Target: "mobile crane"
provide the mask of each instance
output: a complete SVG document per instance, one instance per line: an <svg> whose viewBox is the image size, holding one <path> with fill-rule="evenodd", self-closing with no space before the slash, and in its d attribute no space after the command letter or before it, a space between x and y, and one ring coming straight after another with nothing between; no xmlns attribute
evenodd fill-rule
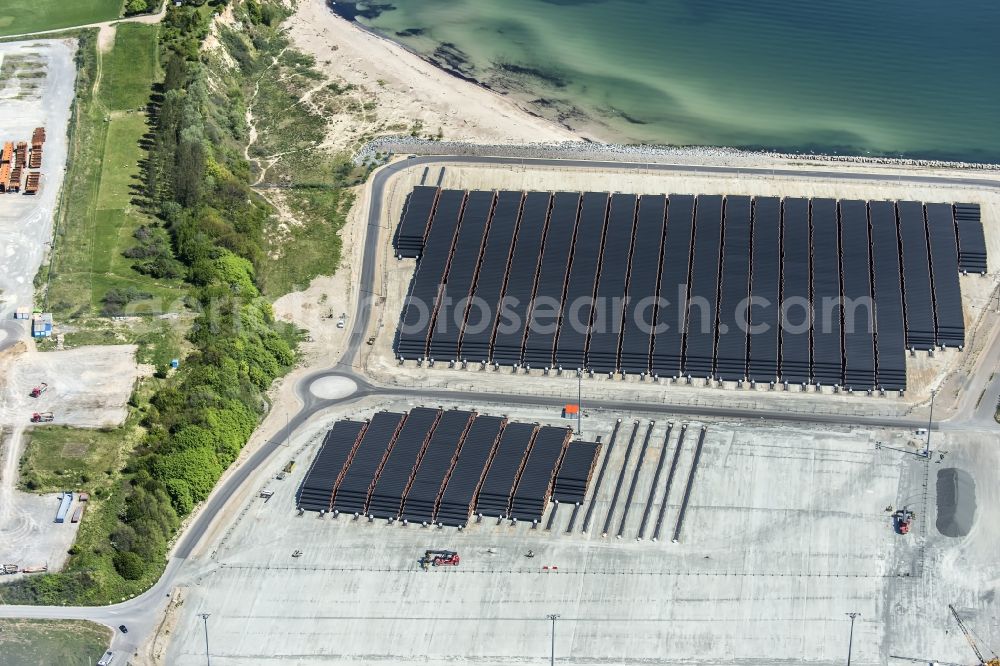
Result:
<svg viewBox="0 0 1000 666"><path fill-rule="evenodd" d="M984 656L972 632L966 626L953 605L949 604L949 609L964 636L978 659L978 666L1000 666L1000 656L987 646L993 657L987 660Z"/></svg>

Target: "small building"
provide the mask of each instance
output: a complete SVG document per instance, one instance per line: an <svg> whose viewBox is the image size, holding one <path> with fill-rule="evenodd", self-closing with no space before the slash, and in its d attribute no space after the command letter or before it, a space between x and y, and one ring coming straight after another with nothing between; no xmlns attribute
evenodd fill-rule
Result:
<svg viewBox="0 0 1000 666"><path fill-rule="evenodd" d="M53 326L53 317L51 313L41 313L33 315L32 320L32 336L35 338L46 338L52 336Z"/></svg>
<svg viewBox="0 0 1000 666"><path fill-rule="evenodd" d="M21 306L16 309L15 314L15 319L22 320L27 320L31 319L32 312L30 306Z"/></svg>

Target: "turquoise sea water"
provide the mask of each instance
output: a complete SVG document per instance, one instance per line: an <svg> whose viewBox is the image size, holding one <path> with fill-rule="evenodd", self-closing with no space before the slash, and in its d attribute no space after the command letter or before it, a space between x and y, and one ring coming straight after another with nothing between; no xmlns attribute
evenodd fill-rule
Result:
<svg viewBox="0 0 1000 666"><path fill-rule="evenodd" d="M529 101L536 111L601 139L664 144L707 145L905 156L1000 162L1000 3L995 0L755 0L386 0L382 2L338 2L333 8L400 42L450 70Z"/></svg>

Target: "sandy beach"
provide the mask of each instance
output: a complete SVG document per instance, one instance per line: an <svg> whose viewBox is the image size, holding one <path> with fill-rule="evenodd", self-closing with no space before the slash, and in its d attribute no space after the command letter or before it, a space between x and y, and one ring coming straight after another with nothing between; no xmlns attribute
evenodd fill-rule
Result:
<svg viewBox="0 0 1000 666"><path fill-rule="evenodd" d="M301 0L294 15L286 22L288 33L295 47L315 58L317 66L333 79L357 86L359 93L376 104L377 120L373 121L345 114L332 119L326 146L332 149L350 149L362 135L400 134L417 124L421 133L445 139L489 143L515 143L580 139L572 131L528 112L506 97L448 74L391 41L374 35L339 17L329 10L324 0Z"/></svg>

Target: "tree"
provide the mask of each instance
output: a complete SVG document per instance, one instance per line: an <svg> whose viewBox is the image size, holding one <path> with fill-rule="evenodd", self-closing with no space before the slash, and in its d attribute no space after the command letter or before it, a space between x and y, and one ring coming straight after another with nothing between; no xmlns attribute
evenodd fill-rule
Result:
<svg viewBox="0 0 1000 666"><path fill-rule="evenodd" d="M114 555L113 563L116 570L121 576L127 580L138 580L144 575L145 567L142 559L135 553L131 551L120 551Z"/></svg>
<svg viewBox="0 0 1000 666"><path fill-rule="evenodd" d="M146 0L128 0L125 7L125 12L127 15L140 13L148 11L149 8Z"/></svg>

